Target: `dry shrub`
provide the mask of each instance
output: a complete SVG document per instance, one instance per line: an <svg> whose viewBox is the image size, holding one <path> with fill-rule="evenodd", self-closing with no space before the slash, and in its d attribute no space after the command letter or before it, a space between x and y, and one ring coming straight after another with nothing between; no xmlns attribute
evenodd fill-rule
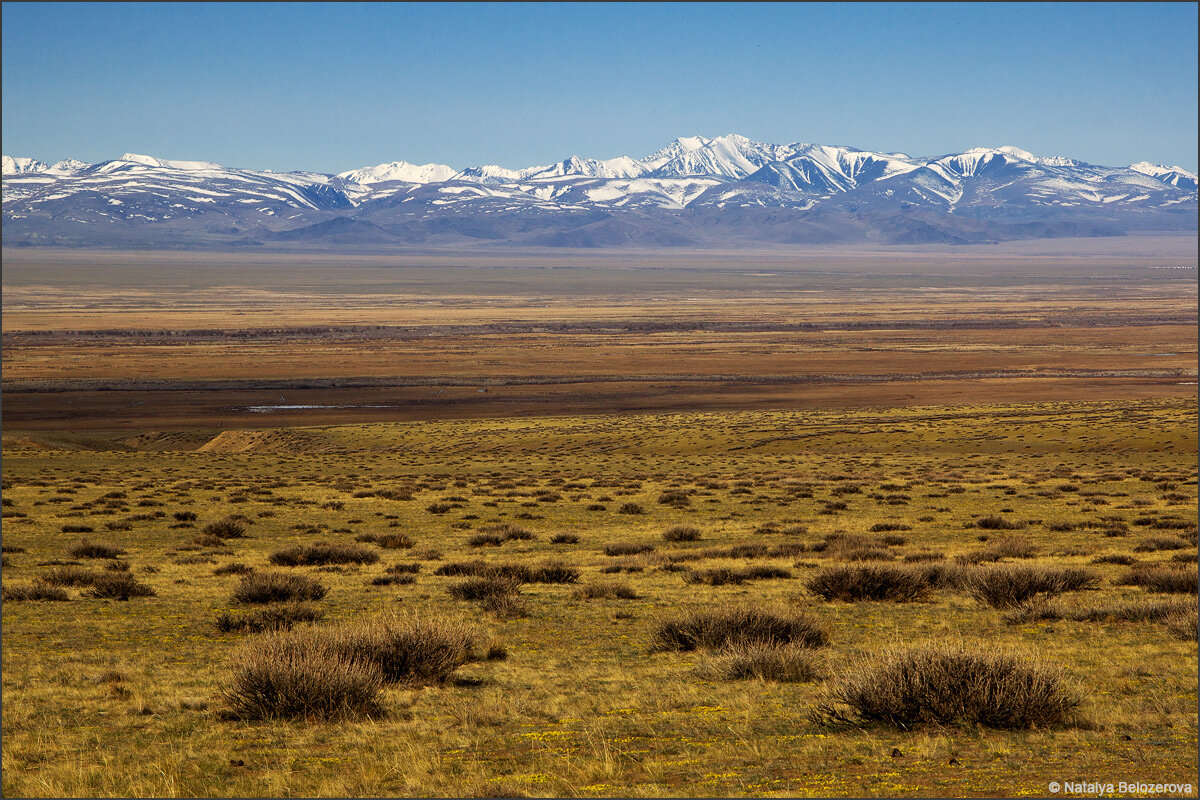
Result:
<svg viewBox="0 0 1200 800"><path fill-rule="evenodd" d="M923 551L921 552L906 554L902 560L906 563L918 563L925 562L940 561L945 559L944 553L933 551Z"/></svg>
<svg viewBox="0 0 1200 800"><path fill-rule="evenodd" d="M999 561L1005 558L1015 558L1026 559L1036 557L1039 549L1028 540L1021 537L1008 536L991 542L985 549L957 556L956 559L959 563L970 564Z"/></svg>
<svg viewBox="0 0 1200 800"><path fill-rule="evenodd" d="M904 602L920 599L927 594L929 586L920 572L891 566L864 565L860 566L840 566L824 569L805 584L808 590L826 600L840 600L848 602L865 601L881 601Z"/></svg>
<svg viewBox="0 0 1200 800"><path fill-rule="evenodd" d="M707 665L706 671L715 677L728 680L753 679L781 682L806 682L814 680L817 675L814 655L808 647L791 643L781 643L769 641L736 643L718 652Z"/></svg>
<svg viewBox="0 0 1200 800"><path fill-rule="evenodd" d="M692 571L686 577L687 582L693 584L705 584L714 586L732 584L739 584L747 581L767 579L789 579L793 577L791 572L782 568L767 566L754 566L743 569L720 568Z"/></svg>
<svg viewBox="0 0 1200 800"><path fill-rule="evenodd" d="M1190 542L1178 536L1152 536L1144 539L1133 548L1133 552L1152 552L1168 550L1182 550L1193 546Z"/></svg>
<svg viewBox="0 0 1200 800"><path fill-rule="evenodd" d="M379 618L329 629L315 628L301 632L325 643L326 647L352 661L373 664L381 673L385 682L414 686L444 683L456 668L474 659L475 634L467 624L459 620L446 617L429 617L412 615Z"/></svg>
<svg viewBox="0 0 1200 800"><path fill-rule="evenodd" d="M391 574L415 574L419 572L421 568L421 564L415 563L398 563L390 565L386 568L385 572Z"/></svg>
<svg viewBox="0 0 1200 800"><path fill-rule="evenodd" d="M1091 559L1091 563L1096 564L1114 564L1128 566L1138 563L1137 559L1127 554L1102 554Z"/></svg>
<svg viewBox="0 0 1200 800"><path fill-rule="evenodd" d="M629 556L652 551L656 548L652 545L641 543L619 542L621 543L612 543L605 545L603 553L607 556Z"/></svg>
<svg viewBox="0 0 1200 800"><path fill-rule="evenodd" d="M325 596L327 590L321 583L304 575L276 572L261 572L248 575L235 587L232 597L233 601L239 603L262 603L319 600Z"/></svg>
<svg viewBox="0 0 1200 800"><path fill-rule="evenodd" d="M84 567L66 565L57 567L38 577L39 582L52 586L90 586L96 580L100 573Z"/></svg>
<svg viewBox="0 0 1200 800"><path fill-rule="evenodd" d="M662 491L657 499L657 503L677 508L681 508L690 504L689 492L682 490L673 489Z"/></svg>
<svg viewBox="0 0 1200 800"><path fill-rule="evenodd" d="M449 587L448 592L451 596L457 599L480 602L488 600L496 596L519 594L521 581L512 577L501 575L486 575L488 576L471 578Z"/></svg>
<svg viewBox="0 0 1200 800"><path fill-rule="evenodd" d="M217 576L232 575L246 575L253 572L254 568L244 564L243 563L230 563L214 569L213 574Z"/></svg>
<svg viewBox="0 0 1200 800"><path fill-rule="evenodd" d="M501 536L494 534L481 534L472 535L468 540L468 546L475 547L491 546L498 547L503 544L504 540Z"/></svg>
<svg viewBox="0 0 1200 800"><path fill-rule="evenodd" d="M877 533L881 532L908 531L912 529L910 525L899 523L893 523L885 522L883 523L877 523L871 526L869 530Z"/></svg>
<svg viewBox="0 0 1200 800"><path fill-rule="evenodd" d="M1166 620L1168 631L1177 638L1184 641L1197 641L1198 635L1198 618L1196 606L1193 604L1187 609L1173 615Z"/></svg>
<svg viewBox="0 0 1200 800"><path fill-rule="evenodd" d="M94 543L84 540L69 550L69 554L73 557L80 558L114 559L126 554L126 551L114 546L98 543Z"/></svg>
<svg viewBox="0 0 1200 800"><path fill-rule="evenodd" d="M302 637L294 633L276 633L266 635L244 646L233 660L233 684L222 689L221 696L233 717L240 719L302 718L335 719L376 716L380 714L379 694L384 684L382 673L374 664L350 659L323 646L311 637Z"/></svg>
<svg viewBox="0 0 1200 800"><path fill-rule="evenodd" d="M837 550L837 557L843 560L852 562L865 561L889 561L895 558L894 554L886 549L871 547L856 548L841 550Z"/></svg>
<svg viewBox="0 0 1200 800"><path fill-rule="evenodd" d="M149 586L138 581L131 575L127 573L105 573L97 575L90 587L85 593L88 597L126 601L133 597L142 597L155 596L156 592Z"/></svg>
<svg viewBox="0 0 1200 800"><path fill-rule="evenodd" d="M602 581L585 584L576 589L572 596L576 599L639 599L637 594L629 585L608 581Z"/></svg>
<svg viewBox="0 0 1200 800"><path fill-rule="evenodd" d="M221 612L217 617L215 624L221 632L253 632L289 630L299 623L310 623L318 621L324 614L318 607L305 603L290 603L241 614L228 611Z"/></svg>
<svg viewBox="0 0 1200 800"><path fill-rule="evenodd" d="M567 565L561 562L552 561L533 568L528 582L554 584L573 584L577 582L580 576L580 571L576 568Z"/></svg>
<svg viewBox="0 0 1200 800"><path fill-rule="evenodd" d="M378 553L362 545L334 544L324 542L319 542L309 546L297 545L274 552L269 557L270 563L280 566L318 566L332 564L372 564L379 561Z"/></svg>
<svg viewBox="0 0 1200 800"><path fill-rule="evenodd" d="M685 542L698 541L701 537L701 533L699 529L691 526L678 525L668 528L662 535L664 540L670 542Z"/></svg>
<svg viewBox="0 0 1200 800"><path fill-rule="evenodd" d="M579 536L571 533L560 533L552 536L549 541L553 544L575 544L579 542Z"/></svg>
<svg viewBox="0 0 1200 800"><path fill-rule="evenodd" d="M376 586L401 585L409 585L415 583L415 577L410 574L401 575L393 574L386 574L388 575L376 576L369 580L369 585Z"/></svg>
<svg viewBox="0 0 1200 800"><path fill-rule="evenodd" d="M1195 606L1194 601L1184 598L1171 598L1163 600L1139 600L1101 606L1078 606L1066 604L1056 599L1035 597L1003 616L1004 621L1011 624L1021 624L1033 622L1066 620L1089 622L1162 622Z"/></svg>
<svg viewBox="0 0 1200 800"><path fill-rule="evenodd" d="M64 589L36 582L28 585L4 585L2 591L2 600L7 601L69 601L69 595Z"/></svg>
<svg viewBox="0 0 1200 800"><path fill-rule="evenodd" d="M995 608L1013 608L1039 594L1057 595L1063 592L1099 588L1099 577L1093 572L1084 568L1068 567L1041 567L1017 565L1005 565L992 567L981 567L965 572L963 576L963 587L978 601Z"/></svg>
<svg viewBox="0 0 1200 800"><path fill-rule="evenodd" d="M819 647L828 643L828 633L817 621L805 614L790 610L771 610L747 605L711 610L692 610L659 621L651 634L655 650L716 650L739 643L760 642L792 643L807 647Z"/></svg>
<svg viewBox="0 0 1200 800"><path fill-rule="evenodd" d="M986 530L1017 530L1025 527L1024 523L1008 520L999 516L991 515L993 516L986 516L976 520L976 526Z"/></svg>
<svg viewBox="0 0 1200 800"><path fill-rule="evenodd" d="M838 682L830 688L828 699L817 707L816 718L829 722L880 723L905 728L920 725L972 724L1001 729L1020 729L1070 723L1081 701L1055 670L1017 653L996 652L992 647L952 644L926 644L909 649L895 648L852 665Z"/></svg>
<svg viewBox="0 0 1200 800"><path fill-rule="evenodd" d="M639 504L631 502L627 502L619 506L616 513L630 515L639 515L644 513L644 508Z"/></svg>
<svg viewBox="0 0 1200 800"><path fill-rule="evenodd" d="M1197 593L1197 573L1195 569L1189 569L1184 565L1169 565L1143 564L1132 569L1113 583L1117 585L1127 585L1140 586L1149 592L1166 593Z"/></svg>
<svg viewBox="0 0 1200 800"><path fill-rule="evenodd" d="M243 538L245 534L245 526L241 521L233 517L226 517L226 518L205 524L200 530L201 534L217 537L221 539Z"/></svg>
<svg viewBox="0 0 1200 800"><path fill-rule="evenodd" d="M524 528L510 523L491 523L483 525L479 528L480 533L497 538L501 541L529 541L537 539L536 535Z"/></svg>

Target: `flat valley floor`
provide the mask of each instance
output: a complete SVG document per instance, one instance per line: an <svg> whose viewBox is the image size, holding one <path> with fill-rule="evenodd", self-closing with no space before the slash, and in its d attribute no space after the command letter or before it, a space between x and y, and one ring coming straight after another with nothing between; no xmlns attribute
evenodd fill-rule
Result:
<svg viewBox="0 0 1200 800"><path fill-rule="evenodd" d="M1126 237L974 247L743 253L536 253L395 256L4 251L3 320L3 790L5 795L248 796L1041 796L1055 780L1198 784L1195 612L1197 417L1196 238ZM340 722L229 720L221 694L232 682L231 658L255 636L228 624L253 612L231 598L245 573L304 574L328 590L310 609L320 627L391 615L450 615L471 625L481 654L440 685L386 687L379 714ZM844 679L884 649L932 642L977 645L1056 669L1080 705L1069 722L1013 731L973 725L834 724L822 716ZM809 615L828 635L793 681L738 677L724 651L662 649L657 626L692 610L748 608ZM1081 585L1023 605L994 604L972 589L971 575L1005 567L1077 571ZM821 576L870 565L924 573L922 590L900 600L824 599ZM452 595L478 565L534 571L498 606ZM363 553L358 562L288 566L282 552L325 542ZM122 600L94 596L104 574L128 574L154 594ZM222 540L204 529L232 516L246 533ZM20 599L52 585L66 600Z"/></svg>

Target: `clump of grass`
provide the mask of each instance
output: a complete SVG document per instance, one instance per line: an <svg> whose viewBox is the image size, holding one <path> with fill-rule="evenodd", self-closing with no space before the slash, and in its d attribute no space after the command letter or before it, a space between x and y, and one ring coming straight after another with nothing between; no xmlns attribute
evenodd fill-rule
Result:
<svg viewBox="0 0 1200 800"><path fill-rule="evenodd" d="M978 519L975 523L977 527L987 530L1017 530L1025 527L1024 523L1014 521L995 515L990 515Z"/></svg>
<svg viewBox="0 0 1200 800"><path fill-rule="evenodd" d="M623 542L605 544L603 552L607 556L630 556L652 551L655 549L653 545L643 543Z"/></svg>
<svg viewBox="0 0 1200 800"><path fill-rule="evenodd" d="M448 588L449 595L457 599L480 602L488 600L498 595L509 595L518 594L520 590L520 581L511 577L500 575L490 575L486 576L470 578Z"/></svg>
<svg viewBox="0 0 1200 800"><path fill-rule="evenodd" d="M409 549L415 547L415 542L411 537L406 534L399 533L379 534L374 540L377 545L386 549Z"/></svg>
<svg viewBox="0 0 1200 800"><path fill-rule="evenodd" d="M1004 565L992 567L981 567L964 573L963 586L976 600L994 608L1013 608L1039 594L1056 595L1063 592L1099 588L1099 577L1093 572L1084 568L1070 567L1040 567L1016 565Z"/></svg>
<svg viewBox="0 0 1200 800"><path fill-rule="evenodd" d="M1181 550L1193 547L1192 543L1178 536L1152 536L1144 539L1133 548L1133 552L1150 552L1176 550Z"/></svg>
<svg viewBox="0 0 1200 800"><path fill-rule="evenodd" d="M409 585L415 583L415 577L410 574L401 575L393 574L388 574L380 576L376 576L369 580L369 584L373 586L404 585Z"/></svg>
<svg viewBox="0 0 1200 800"><path fill-rule="evenodd" d="M398 563L388 566L384 571L389 574L415 574L419 572L422 564L413 562L414 563Z"/></svg>
<svg viewBox="0 0 1200 800"><path fill-rule="evenodd" d="M872 525L869 530L876 533L885 532L909 531L912 529L910 525L900 523L885 522Z"/></svg>
<svg viewBox="0 0 1200 800"><path fill-rule="evenodd" d="M987 547L974 552L957 556L956 559L959 563L970 564L999 561L1005 558L1014 558L1025 559L1037 557L1038 548L1025 538L1012 536L1008 536L989 543Z"/></svg>
<svg viewBox="0 0 1200 800"><path fill-rule="evenodd" d="M837 556L842 560L853 562L866 561L889 561L895 558L894 554L890 551L882 548L872 547L864 547L862 548L854 548L837 551Z"/></svg>
<svg viewBox="0 0 1200 800"><path fill-rule="evenodd" d="M321 583L304 575L276 572L255 572L243 578L235 588L232 597L233 601L239 603L262 603L319 600L325 596L327 590Z"/></svg>
<svg viewBox="0 0 1200 800"><path fill-rule="evenodd" d="M740 584L746 581L769 579L789 579L793 577L791 572L782 568L761 565L742 569L718 568L691 571L686 577L687 582L693 584L705 584L715 586L731 584Z"/></svg>
<svg viewBox="0 0 1200 800"><path fill-rule="evenodd" d="M235 562L224 565L213 570L213 574L217 576L232 575L246 575L253 572L254 568L244 564Z"/></svg>
<svg viewBox="0 0 1200 800"><path fill-rule="evenodd" d="M789 610L774 610L746 605L709 610L693 610L660 620L652 631L653 648L657 650L717 650L730 645L765 641L796 644L807 647L819 647L828 643L828 633L815 619L802 613Z"/></svg>
<svg viewBox="0 0 1200 800"><path fill-rule="evenodd" d="M1113 583L1117 585L1127 585L1140 586L1149 592L1166 593L1197 593L1197 572L1193 569L1188 569L1183 565L1166 565L1144 564L1135 567Z"/></svg>
<svg viewBox="0 0 1200 800"><path fill-rule="evenodd" d="M706 672L718 678L728 680L753 679L780 682L809 682L817 677L814 654L810 648L793 643L781 643L770 641L751 641L733 644L718 652L707 665Z"/></svg>
<svg viewBox="0 0 1200 800"><path fill-rule="evenodd" d="M581 574L578 569L557 561L552 561L533 568L528 582L554 584L573 584L577 582Z"/></svg>
<svg viewBox="0 0 1200 800"><path fill-rule="evenodd" d="M372 564L379 561L378 553L362 545L335 544L319 542L309 546L295 545L272 553L269 558L270 563L280 566L318 566L332 564Z"/></svg>
<svg viewBox="0 0 1200 800"><path fill-rule="evenodd" d="M619 506L616 513L628 515L639 515L644 513L644 508L639 504L632 502L626 502Z"/></svg>
<svg viewBox="0 0 1200 800"><path fill-rule="evenodd" d="M839 600L848 602L875 601L906 602L923 598L928 592L929 584L920 572L891 566L865 565L861 566L838 566L825 569L807 581L806 586L809 591L825 600Z"/></svg>
<svg viewBox="0 0 1200 800"><path fill-rule="evenodd" d="M468 546L475 547L491 546L498 547L503 544L504 540L501 536L494 534L479 533L472 536L468 539Z"/></svg>
<svg viewBox="0 0 1200 800"><path fill-rule="evenodd" d="M114 546L99 543L95 543L84 540L70 549L69 553L72 557L79 558L114 559L126 554L126 551Z"/></svg>
<svg viewBox="0 0 1200 800"><path fill-rule="evenodd" d="M127 573L104 573L96 576L90 587L85 593L89 597L127 601L134 597L147 597L156 595L155 589L138 581L131 575Z"/></svg>
<svg viewBox="0 0 1200 800"><path fill-rule="evenodd" d="M996 729L1022 729L1071 723L1081 700L1056 671L1024 655L959 644L928 644L909 648L894 648L850 666L815 712L816 718L827 723L882 724L905 728L922 725L975 724Z"/></svg>
<svg viewBox="0 0 1200 800"><path fill-rule="evenodd" d="M569 533L560 533L552 536L549 541L553 544L575 544L579 542L580 538L578 535Z"/></svg>
<svg viewBox="0 0 1200 800"><path fill-rule="evenodd" d="M373 717L381 714L379 695L384 683L382 672L372 663L354 660L321 645L316 640L291 633L277 633L265 636L244 647L234 659L232 684L222 690L221 695L232 717L243 720L312 718L329 720L356 717Z"/></svg>
<svg viewBox="0 0 1200 800"><path fill-rule="evenodd" d="M922 551L920 552L906 554L902 560L906 563L919 563L945 560L945 554L937 551Z"/></svg>
<svg viewBox="0 0 1200 800"><path fill-rule="evenodd" d="M662 535L664 540L670 542L685 542L698 541L701 537L701 533L699 529L692 526L678 525L668 528Z"/></svg>
<svg viewBox="0 0 1200 800"><path fill-rule="evenodd" d="M64 524L61 528L62 533L90 533L94 532L94 527L89 525L75 524Z"/></svg>
<svg viewBox="0 0 1200 800"><path fill-rule="evenodd" d="M1035 597L1002 617L1008 624L1023 624L1032 622L1065 620L1091 622L1162 622L1195 606L1194 601L1179 597L1162 600L1136 600L1100 606L1083 606L1069 605L1058 599Z"/></svg>
<svg viewBox="0 0 1200 800"><path fill-rule="evenodd" d="M585 584L576 589L572 596L576 599L639 599L636 591L628 585L610 581L599 581Z"/></svg>
<svg viewBox="0 0 1200 800"><path fill-rule="evenodd" d="M39 582L26 585L4 585L2 589L2 601L66 601L70 599L68 593L60 587L47 585Z"/></svg>
<svg viewBox="0 0 1200 800"><path fill-rule="evenodd" d="M90 586L100 574L93 570L78 566L64 565L52 569L38 577L38 581L50 586Z"/></svg>
<svg viewBox="0 0 1200 800"><path fill-rule="evenodd" d="M1166 620L1168 631L1175 637L1184 641L1197 641L1198 635L1198 622L1197 607L1193 604L1187 609L1174 614Z"/></svg>
<svg viewBox="0 0 1200 800"><path fill-rule="evenodd" d="M1128 554L1102 554L1091 559L1091 563L1099 565L1102 564L1112 564L1128 566L1138 563L1139 560Z"/></svg>
<svg viewBox="0 0 1200 800"><path fill-rule="evenodd" d="M205 524L200 530L201 534L226 539L243 538L245 534L245 526L239 519L232 517L227 517Z"/></svg>
<svg viewBox="0 0 1200 800"><path fill-rule="evenodd" d="M690 497L687 491L676 489L670 489L662 492L657 499L657 503L677 508L682 508L690 504Z"/></svg>
<svg viewBox="0 0 1200 800"><path fill-rule="evenodd" d="M316 606L305 603L289 603L281 605L269 607L248 613L239 613L224 611L218 614L215 622L217 629L223 632L252 632L289 630L297 624L316 622L322 618L323 612Z"/></svg>

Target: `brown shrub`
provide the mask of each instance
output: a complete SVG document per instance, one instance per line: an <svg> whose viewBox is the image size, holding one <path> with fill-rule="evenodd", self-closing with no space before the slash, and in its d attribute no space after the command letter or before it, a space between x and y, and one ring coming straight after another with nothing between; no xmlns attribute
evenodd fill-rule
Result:
<svg viewBox="0 0 1200 800"><path fill-rule="evenodd" d="M1182 550L1193 546L1190 542L1178 536L1152 536L1144 539L1133 548L1133 552L1151 552L1169 550Z"/></svg>
<svg viewBox="0 0 1200 800"><path fill-rule="evenodd" d="M2 598L5 602L10 601L66 601L70 599L68 594L64 589L36 582L31 584L23 585L5 584L2 589Z"/></svg>
<svg viewBox="0 0 1200 800"><path fill-rule="evenodd" d="M114 559L126 554L126 551L114 546L98 543L94 543L84 540L70 549L69 553L72 557L81 558Z"/></svg>
<svg viewBox="0 0 1200 800"><path fill-rule="evenodd" d="M928 593L929 584L918 571L888 566L865 565L861 566L839 566L825 569L805 582L808 590L826 600L840 600L848 602L867 601L881 601L904 602L920 599Z"/></svg>
<svg viewBox="0 0 1200 800"><path fill-rule="evenodd" d="M701 533L699 529L691 526L678 525L668 528L662 535L664 540L670 542L685 542L698 541L701 537Z"/></svg>
<svg viewBox="0 0 1200 800"><path fill-rule="evenodd" d="M553 544L575 544L579 542L579 536L569 533L560 533L552 536L549 541Z"/></svg>
<svg viewBox="0 0 1200 800"><path fill-rule="evenodd" d="M1194 604L1189 608L1173 615L1166 620L1169 633L1179 639L1185 641L1197 641L1198 635L1198 619L1196 606Z"/></svg>
<svg viewBox="0 0 1200 800"><path fill-rule="evenodd" d="M606 556L629 556L652 551L656 548L652 545L641 543L623 542L606 544L603 551Z"/></svg>
<svg viewBox="0 0 1200 800"><path fill-rule="evenodd" d="M100 573L87 568L67 565L58 567L38 576L37 581L50 586L90 586L98 578Z"/></svg>
<svg viewBox="0 0 1200 800"><path fill-rule="evenodd" d="M777 611L749 606L737 606L721 609L692 610L659 621L652 630L653 649L690 651L695 649L716 650L736 643L763 642L793 643L807 647L818 647L828 643L828 635L825 629L810 616L790 610Z"/></svg>
<svg viewBox="0 0 1200 800"><path fill-rule="evenodd" d="M221 632L253 632L289 630L299 623L311 623L320 620L324 613L317 607L304 603L290 603L239 614L227 610L218 614L215 624Z"/></svg>
<svg viewBox="0 0 1200 800"><path fill-rule="evenodd" d="M142 597L155 596L156 592L149 586L138 581L131 575L127 573L104 573L97 576L85 594L90 597L126 601L133 597Z"/></svg>
<svg viewBox="0 0 1200 800"><path fill-rule="evenodd" d="M1014 530L1026 527L1024 523L1008 520L999 516L992 515L979 518L975 523L977 527L987 530Z"/></svg>
<svg viewBox="0 0 1200 800"><path fill-rule="evenodd" d="M295 545L272 553L269 558L270 563L279 566L318 566L332 564L372 564L379 561L379 553L361 545L333 544L325 542L319 542L312 545Z"/></svg>
<svg viewBox="0 0 1200 800"><path fill-rule="evenodd" d="M1099 577L1090 570L1073 567L1043 567L1012 565L981 567L965 572L963 578L963 587L980 602L995 608L1013 608L1039 594L1057 595L1063 592L1098 588Z"/></svg>
<svg viewBox="0 0 1200 800"><path fill-rule="evenodd" d="M729 680L752 679L781 682L807 682L815 680L817 673L813 652L807 647L792 643L782 644L775 642L756 641L736 643L718 652L707 665L707 672L718 678Z"/></svg>
<svg viewBox="0 0 1200 800"><path fill-rule="evenodd" d="M905 728L926 724L942 725L962 723L1001 729L1020 729L1069 723L1081 702L1056 671L1022 655L994 651L992 647L938 644L929 644L908 649L891 649L872 658L854 663L829 691L828 699L817 707L816 717L827 722L878 723Z"/></svg>
<svg viewBox="0 0 1200 800"><path fill-rule="evenodd" d="M205 524L199 531L203 534L224 539L242 538L245 534L245 525L239 520L233 517L226 517L226 518Z"/></svg>
<svg viewBox="0 0 1200 800"><path fill-rule="evenodd" d="M235 588L232 597L233 601L239 603L262 603L319 600L325 596L327 590L321 583L304 575L278 572L255 572L243 578Z"/></svg>
<svg viewBox="0 0 1200 800"><path fill-rule="evenodd" d="M1140 586L1149 592L1168 593L1197 593L1197 573L1195 569L1189 569L1184 565L1166 565L1144 564L1132 569L1113 583L1117 585L1129 585Z"/></svg>

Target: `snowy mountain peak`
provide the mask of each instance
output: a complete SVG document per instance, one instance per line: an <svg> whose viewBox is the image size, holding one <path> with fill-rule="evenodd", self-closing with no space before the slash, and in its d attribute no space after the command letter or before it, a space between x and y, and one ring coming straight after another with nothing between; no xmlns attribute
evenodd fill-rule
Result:
<svg viewBox="0 0 1200 800"><path fill-rule="evenodd" d="M1129 165L1131 170L1155 177L1159 177L1175 173L1188 177L1194 180L1197 179L1197 175L1192 173L1177 165L1168 167L1163 165L1153 164L1149 162L1144 161Z"/></svg>
<svg viewBox="0 0 1200 800"><path fill-rule="evenodd" d="M5 155L0 158L2 162L2 175L10 175L41 172L45 171L48 167L45 163L32 158L22 157L12 157Z"/></svg>
<svg viewBox="0 0 1200 800"><path fill-rule="evenodd" d="M145 155L130 153L125 153L118 160L153 167L181 170L225 170L224 166L212 162L200 161L167 160Z"/></svg>
<svg viewBox="0 0 1200 800"><path fill-rule="evenodd" d="M336 176L345 180L365 185L386 181L401 181L420 184L450 180L458 171L448 165L432 164L417 165L402 161L392 162L340 173Z"/></svg>

